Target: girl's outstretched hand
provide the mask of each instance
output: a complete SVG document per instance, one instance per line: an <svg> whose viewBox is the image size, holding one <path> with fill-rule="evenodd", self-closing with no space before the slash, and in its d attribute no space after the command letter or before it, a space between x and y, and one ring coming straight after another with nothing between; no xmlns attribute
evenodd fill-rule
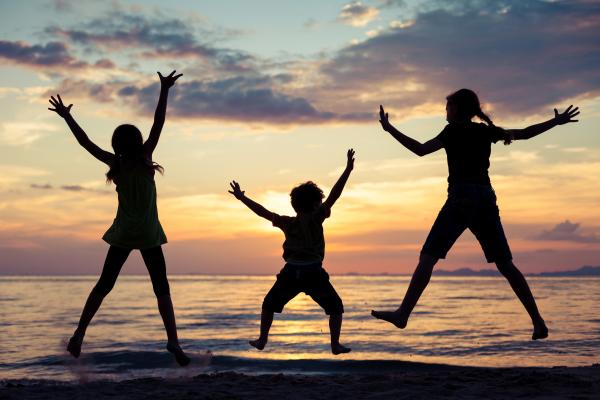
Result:
<svg viewBox="0 0 600 400"><path fill-rule="evenodd" d="M391 129L391 123L390 125L388 113L385 112L383 107L384 106L380 105L380 110L379 114L380 118L379 122L381 123L382 127L385 131L389 131L390 127Z"/></svg>
<svg viewBox="0 0 600 400"><path fill-rule="evenodd" d="M167 76L163 76L160 72L156 71L159 76L162 88L167 88L167 89L173 86L174 85L176 80L184 74L181 74L175 75L176 71L174 70Z"/></svg>
<svg viewBox="0 0 600 400"><path fill-rule="evenodd" d="M245 191L242 191L239 184L235 181L232 181L230 184L232 190L229 190L228 192L235 196L237 199L241 199L244 195Z"/></svg>
<svg viewBox="0 0 600 400"><path fill-rule="evenodd" d="M51 111L53 111L57 113L60 117L65 118L69 115L70 115L70 111L73 105L74 104L71 104L67 106L64 105L60 95L57 94L57 98L56 99L53 95L49 100L50 104L55 108L47 108Z"/></svg>
<svg viewBox="0 0 600 400"><path fill-rule="evenodd" d="M354 168L354 164L355 158L354 159L355 152L353 149L349 149L347 152L347 164L346 168L350 170L351 170Z"/></svg>
<svg viewBox="0 0 600 400"><path fill-rule="evenodd" d="M556 108L555 110L554 108L554 114L555 114L554 118L557 124L561 125L572 122L578 122L578 120L572 119L575 117L580 114L578 107L576 107L572 109L573 105L570 105L563 113L559 113Z"/></svg>

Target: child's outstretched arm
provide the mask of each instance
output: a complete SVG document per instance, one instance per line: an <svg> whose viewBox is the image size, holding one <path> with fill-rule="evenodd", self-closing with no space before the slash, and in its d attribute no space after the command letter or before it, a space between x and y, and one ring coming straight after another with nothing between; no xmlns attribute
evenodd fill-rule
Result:
<svg viewBox="0 0 600 400"><path fill-rule="evenodd" d="M255 213L260 216L272 222L274 214L259 204L249 198L245 196L245 191L242 191L239 184L235 181L231 181L230 185L232 189L228 191Z"/></svg>
<svg viewBox="0 0 600 400"><path fill-rule="evenodd" d="M352 148L347 151L347 162L346 167L342 174L336 183L333 187L329 195L325 201L324 204L327 208L331 208L340 196L351 173L353 169L355 160L354 158L355 152Z"/></svg>
<svg viewBox="0 0 600 400"><path fill-rule="evenodd" d="M388 113L385 112L382 105L380 105L380 122L384 130L392 135L398 142L418 156L423 156L434 152L441 149L443 147L443 143L438 139L432 139L424 143L421 143L413 139L399 131L390 123Z"/></svg>
<svg viewBox="0 0 600 400"><path fill-rule="evenodd" d="M541 123L535 124L523 129L507 129L506 132L513 140L524 140L529 139L547 131L548 130L556 126L579 121L572 118L580 114L578 107L572 108L574 106L570 105L563 113L560 113L554 108L554 118Z"/></svg>
<svg viewBox="0 0 600 400"><path fill-rule="evenodd" d="M73 105L65 106L59 94L56 98L52 95L49 101L54 108L47 108L51 111L56 112L59 116L63 118L71 130L80 145L84 148L97 159L108 165L112 165L115 155L102 149L90 140L86 133L77 123L70 113L70 111Z"/></svg>
<svg viewBox="0 0 600 400"><path fill-rule="evenodd" d="M161 88L158 102L154 117L154 121L148 138L144 144L145 153L150 157L157 145L160 137L161 132L165 122L167 105L167 101L169 89L173 86L175 82L182 74L175 75L176 71L174 70L167 76L163 76L160 72L156 72L159 76L161 84Z"/></svg>

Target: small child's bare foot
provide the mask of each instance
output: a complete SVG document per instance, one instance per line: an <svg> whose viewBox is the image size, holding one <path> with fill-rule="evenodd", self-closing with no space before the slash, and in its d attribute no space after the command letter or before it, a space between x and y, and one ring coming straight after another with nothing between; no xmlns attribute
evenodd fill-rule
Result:
<svg viewBox="0 0 600 400"><path fill-rule="evenodd" d="M334 355L338 355L340 354L347 353L351 352L351 348L346 347L338 343L339 344L332 344L331 346L331 350Z"/></svg>
<svg viewBox="0 0 600 400"><path fill-rule="evenodd" d="M260 338L256 340L249 341L249 344L259 350L263 350L267 343L267 340L261 340Z"/></svg>
<svg viewBox="0 0 600 400"><path fill-rule="evenodd" d="M371 315L376 318L389 322L396 326L397 328L404 329L407 324L407 319L401 317L397 311L393 312L371 310Z"/></svg>
<svg viewBox="0 0 600 400"><path fill-rule="evenodd" d="M548 337L548 329L545 324L541 324L543 325L534 326L534 330L532 336L532 340L544 339Z"/></svg>
<svg viewBox="0 0 600 400"><path fill-rule="evenodd" d="M187 366L190 362L191 361L189 357L184 353L179 344L174 344L168 343L166 347L167 350L174 355L176 362L181 366Z"/></svg>
<svg viewBox="0 0 600 400"><path fill-rule="evenodd" d="M83 341L83 336L78 334L74 334L69 340L68 344L67 345L67 350L73 357L77 358L80 356L82 343Z"/></svg>

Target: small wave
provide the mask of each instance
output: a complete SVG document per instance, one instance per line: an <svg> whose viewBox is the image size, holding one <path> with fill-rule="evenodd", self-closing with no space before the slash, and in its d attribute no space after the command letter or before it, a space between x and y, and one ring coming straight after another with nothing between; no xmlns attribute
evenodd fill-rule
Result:
<svg viewBox="0 0 600 400"><path fill-rule="evenodd" d="M468 332L463 330L443 330L439 331L434 331L422 333L423 336L436 336L434 337L441 336L453 336L464 335L468 334Z"/></svg>

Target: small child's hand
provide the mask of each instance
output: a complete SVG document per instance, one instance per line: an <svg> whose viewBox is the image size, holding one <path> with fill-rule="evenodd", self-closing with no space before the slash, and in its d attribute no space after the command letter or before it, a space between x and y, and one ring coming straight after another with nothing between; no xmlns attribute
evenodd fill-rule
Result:
<svg viewBox="0 0 600 400"><path fill-rule="evenodd" d="M165 77L160 72L156 72L159 76L161 84L162 87L168 89L173 86L176 80L184 74L173 75L177 72L174 69L169 75Z"/></svg>
<svg viewBox="0 0 600 400"><path fill-rule="evenodd" d="M354 158L355 152L353 149L349 149L347 152L347 164L346 168L352 170L354 166L354 162L355 160Z"/></svg>
<svg viewBox="0 0 600 400"><path fill-rule="evenodd" d="M559 113L556 108L554 111L555 116L554 118L557 124L561 125L572 122L578 122L578 120L574 120L573 118L578 115L580 114L578 107L575 107L573 110L571 104L563 113Z"/></svg>
<svg viewBox="0 0 600 400"><path fill-rule="evenodd" d="M69 114L70 116L70 110L73 105L73 104L68 105L70 106L65 106L60 96L60 95L57 94L57 100L53 95L49 100L50 104L55 108L47 108L51 111L53 111L63 118L66 118Z"/></svg>
<svg viewBox="0 0 600 400"><path fill-rule="evenodd" d="M245 191L242 191L239 184L235 181L231 181L230 185L233 190L229 190L228 192L235 196L238 200L242 198L244 195Z"/></svg>

